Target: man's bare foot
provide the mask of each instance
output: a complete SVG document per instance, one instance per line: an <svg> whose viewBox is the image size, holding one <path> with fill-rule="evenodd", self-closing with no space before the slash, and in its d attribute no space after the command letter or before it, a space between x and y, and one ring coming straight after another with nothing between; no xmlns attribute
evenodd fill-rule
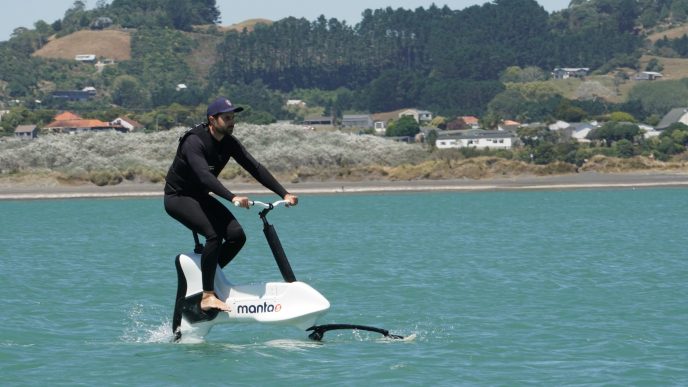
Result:
<svg viewBox="0 0 688 387"><path fill-rule="evenodd" d="M203 292L202 300L200 304L202 311L207 311L211 309L218 309L222 311L226 311L229 312L230 310L229 306L217 298L214 292Z"/></svg>

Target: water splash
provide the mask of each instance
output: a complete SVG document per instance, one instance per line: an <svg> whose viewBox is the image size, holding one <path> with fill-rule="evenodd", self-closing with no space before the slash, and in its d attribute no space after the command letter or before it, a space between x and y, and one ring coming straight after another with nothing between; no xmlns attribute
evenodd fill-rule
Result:
<svg viewBox="0 0 688 387"><path fill-rule="evenodd" d="M173 336L167 311L157 310L160 308L149 308L154 310L148 310L141 304L137 304L132 306L128 312L124 330L120 338L122 341L132 343L168 343L173 341Z"/></svg>

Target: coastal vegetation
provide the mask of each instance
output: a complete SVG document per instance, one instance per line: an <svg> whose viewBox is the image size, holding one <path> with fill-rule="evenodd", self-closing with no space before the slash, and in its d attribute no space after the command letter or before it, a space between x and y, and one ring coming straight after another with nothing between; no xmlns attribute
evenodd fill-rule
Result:
<svg viewBox="0 0 688 387"><path fill-rule="evenodd" d="M685 144L688 138L688 129L673 129L665 137L639 145L623 138L614 141L612 146L591 147L572 143L551 144L545 141L536 141L514 150L477 150L469 148L457 150L437 150L426 146L391 141L377 136L345 133L339 131L318 132L294 125L282 124L259 125L239 123L235 132L252 154L281 179L294 183L310 181L408 180L427 179L473 179L573 173L581 171L616 172L647 170L684 171L688 166L688 156L683 145L675 144L674 155L667 157L657 157L651 147L663 147L673 137ZM90 183L97 185L114 185L126 181L158 183L162 181L175 153L179 138L185 129L181 128L151 133L126 133L112 132L47 135L34 140L6 139L0 142L0 179L49 179L71 184ZM242 169L232 161L220 175L224 180L253 181ZM622 136L627 132L611 130L614 136Z"/></svg>

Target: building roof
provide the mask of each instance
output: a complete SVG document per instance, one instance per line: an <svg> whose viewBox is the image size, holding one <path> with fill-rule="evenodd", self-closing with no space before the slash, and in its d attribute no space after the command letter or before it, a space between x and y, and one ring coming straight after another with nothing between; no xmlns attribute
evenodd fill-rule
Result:
<svg viewBox="0 0 688 387"><path fill-rule="evenodd" d="M70 120L57 120L50 123L46 125L46 128L82 128L105 127L109 127L111 124L95 119L74 119Z"/></svg>
<svg viewBox="0 0 688 387"><path fill-rule="evenodd" d="M401 110L399 114L404 114L410 112L420 115L427 115L431 114L431 112L426 110L423 110L415 108L407 108L409 109L405 109Z"/></svg>
<svg viewBox="0 0 688 387"><path fill-rule="evenodd" d="M452 130L442 131L438 133L438 139L467 139L490 138L508 138L517 137L515 133L510 131L491 130L473 129L468 129L466 130Z"/></svg>
<svg viewBox="0 0 688 387"><path fill-rule="evenodd" d="M331 121L333 117L329 116L321 116L315 115L313 116L309 116L305 117L305 120L308 121L316 120L319 121Z"/></svg>
<svg viewBox="0 0 688 387"><path fill-rule="evenodd" d="M560 68L555 68L554 71L576 72L579 71L586 71L586 72L590 70L590 68L584 67L562 67Z"/></svg>
<svg viewBox="0 0 688 387"><path fill-rule="evenodd" d="M668 127L672 124L678 122L686 114L688 114L688 107L682 107L680 108L676 108L672 109L664 116L660 122L656 127L658 129L664 129Z"/></svg>
<svg viewBox="0 0 688 387"><path fill-rule="evenodd" d="M14 133L30 133L36 130L36 125L20 125L16 127Z"/></svg>
<svg viewBox="0 0 688 387"><path fill-rule="evenodd" d="M578 131L586 129L596 128L598 126L596 123L588 122L575 122L577 123L573 123L569 124L568 129L570 129L573 131Z"/></svg>
<svg viewBox="0 0 688 387"><path fill-rule="evenodd" d="M54 117L54 121L71 120L79 119L83 118L78 115L68 111L66 111L59 114L58 114Z"/></svg>
<svg viewBox="0 0 688 387"><path fill-rule="evenodd" d="M460 116L462 117L457 117L463 120L466 124L471 125L476 125L479 123L479 119L477 117L473 116Z"/></svg>
<svg viewBox="0 0 688 387"><path fill-rule="evenodd" d="M344 120L367 120L371 119L371 116L369 115L362 114L360 115L343 115L342 118Z"/></svg>
<svg viewBox="0 0 688 387"><path fill-rule="evenodd" d="M397 110L388 112L381 112L372 114L372 118L374 121L378 121L387 122L391 120L395 120L399 118L399 114L404 111L409 110L410 109L401 109Z"/></svg>
<svg viewBox="0 0 688 387"><path fill-rule="evenodd" d="M123 121L131 125L132 127L137 128L144 128L144 125L132 119L125 117L119 117L112 121L112 123L116 123L118 121Z"/></svg>

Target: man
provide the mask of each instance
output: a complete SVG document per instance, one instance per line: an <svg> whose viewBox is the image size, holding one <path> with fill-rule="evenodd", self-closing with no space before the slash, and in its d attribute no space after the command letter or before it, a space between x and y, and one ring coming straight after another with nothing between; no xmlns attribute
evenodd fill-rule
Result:
<svg viewBox="0 0 688 387"><path fill-rule="evenodd" d="M249 197L234 195L217 178L231 157L260 183L293 205L298 204L298 197L287 192L279 182L258 162L253 158L233 134L235 114L243 111L243 107L235 106L226 98L218 98L207 107L207 122L199 125L186 132L181 138L174 160L166 176L164 203L166 212L188 228L204 236L206 240L201 257L203 293L200 306L202 310L218 309L222 311L229 311L230 307L216 297L214 290L214 279L217 265L223 268L236 256L246 241L246 237L241 226L229 210L209 193L227 200L242 208L249 208Z"/></svg>

